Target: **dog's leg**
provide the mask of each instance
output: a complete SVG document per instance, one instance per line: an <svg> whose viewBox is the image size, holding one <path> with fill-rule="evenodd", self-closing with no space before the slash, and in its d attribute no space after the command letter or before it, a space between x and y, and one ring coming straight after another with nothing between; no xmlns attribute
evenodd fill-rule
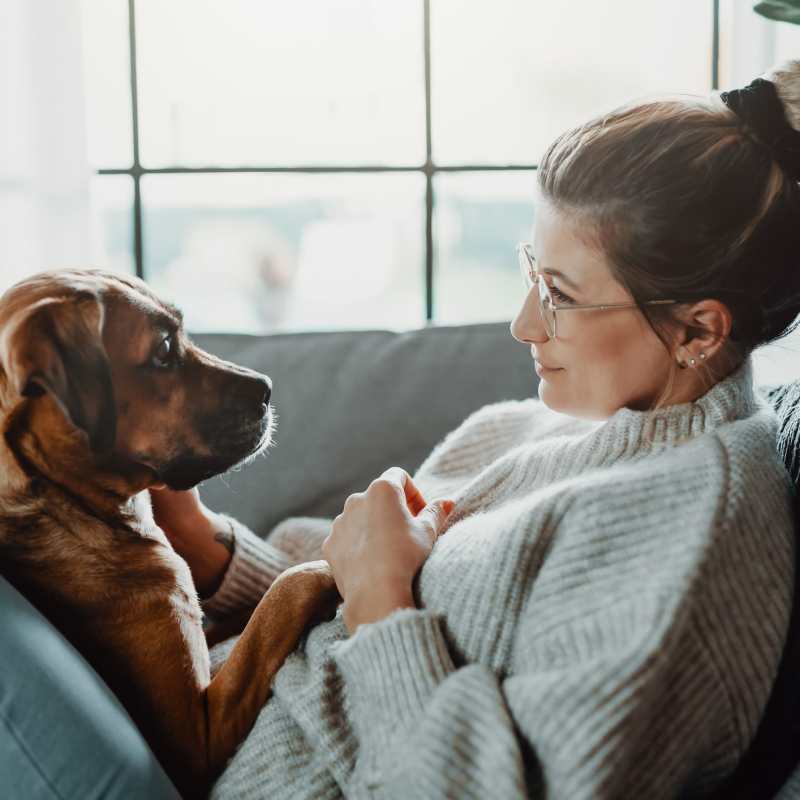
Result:
<svg viewBox="0 0 800 800"><path fill-rule="evenodd" d="M228 618L210 623L205 632L206 643L209 649L219 643L242 633L252 616L254 609L248 608L246 611L235 614Z"/></svg>
<svg viewBox="0 0 800 800"><path fill-rule="evenodd" d="M140 609L136 612L149 618L148 626L138 630L146 639L134 638L135 624L120 624L119 618L105 630L116 631L115 641L106 643L125 655L125 701L162 764L184 797L204 797L254 723L269 696L274 675L297 644L308 625L334 612L339 596L327 561L300 564L279 575L259 602L223 666L210 680L208 654L196 601L194 615L185 609L157 607Z"/></svg>
<svg viewBox="0 0 800 800"><path fill-rule="evenodd" d="M327 562L320 561L303 564L289 569L276 579L251 616L240 638L223 666L211 682L206 692L209 729L209 763L213 776L218 774L249 731L269 695L272 678L292 650L308 625L333 611L339 596ZM262 672L257 679L256 671Z"/></svg>

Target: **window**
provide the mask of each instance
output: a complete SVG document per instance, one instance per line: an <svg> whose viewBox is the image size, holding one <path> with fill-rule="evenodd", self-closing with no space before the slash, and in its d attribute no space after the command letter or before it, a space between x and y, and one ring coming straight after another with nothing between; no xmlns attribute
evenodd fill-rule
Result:
<svg viewBox="0 0 800 800"><path fill-rule="evenodd" d="M671 89L704 94L716 85L716 1L678 0L668 4L623 0L607 6L588 0L566 4L503 0L489 2L348 0L334 4L303 0L288 4L274 0L169 0L82 0L91 160L97 172L92 191L100 211L95 233L115 268L134 270L183 307L192 330L260 331L346 327L412 327L429 321L454 323L510 319L521 297L513 245L530 234L536 158L558 131L633 97Z"/></svg>

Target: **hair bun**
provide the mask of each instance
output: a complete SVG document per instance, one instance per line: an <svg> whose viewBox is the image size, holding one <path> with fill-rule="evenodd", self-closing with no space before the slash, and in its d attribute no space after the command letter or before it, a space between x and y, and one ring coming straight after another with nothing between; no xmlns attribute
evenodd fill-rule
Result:
<svg viewBox="0 0 800 800"><path fill-rule="evenodd" d="M770 74L770 79L757 78L744 88L720 93L720 98L756 135L771 151L775 159L787 173L796 180L800 180L800 134L791 123L800 111L798 107L791 108L786 99L797 95L800 82L800 62L794 61L787 64L790 69L778 69Z"/></svg>

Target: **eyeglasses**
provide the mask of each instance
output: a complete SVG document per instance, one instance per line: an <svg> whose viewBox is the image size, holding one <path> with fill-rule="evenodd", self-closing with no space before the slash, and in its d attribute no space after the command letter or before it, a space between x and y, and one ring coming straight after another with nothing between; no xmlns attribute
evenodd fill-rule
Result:
<svg viewBox="0 0 800 800"><path fill-rule="evenodd" d="M532 244L522 242L517 247L519 265L527 292L538 283L538 291L539 307L547 334L549 339L555 339L557 335L557 313L562 311L581 310L599 310L629 308L638 308L637 303L625 303L581 305L577 304L561 305L555 303L549 286L537 268L536 259L532 251ZM676 300L653 300L647 301L643 305L661 305L678 303Z"/></svg>

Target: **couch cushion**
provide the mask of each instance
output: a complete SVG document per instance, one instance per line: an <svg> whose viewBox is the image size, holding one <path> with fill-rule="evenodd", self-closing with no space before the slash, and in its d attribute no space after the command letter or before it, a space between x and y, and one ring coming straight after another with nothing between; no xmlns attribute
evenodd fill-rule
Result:
<svg viewBox="0 0 800 800"><path fill-rule="evenodd" d="M507 323L453 327L435 327L404 333L376 331L294 334L254 337L239 335L195 335L196 344L222 357L266 373L273 379L273 401L278 421L274 447L246 468L206 482L200 492L210 508L231 513L263 536L284 517L296 515L336 516L348 494L362 490L388 466L399 465L413 472L435 443L476 409L495 400L535 396L538 381L528 348L512 340Z"/></svg>
<svg viewBox="0 0 800 800"><path fill-rule="evenodd" d="M145 797L155 800L178 797L177 793L124 709L82 656L4 578L0 577L0 757L1 795L6 798L81 800Z"/></svg>

